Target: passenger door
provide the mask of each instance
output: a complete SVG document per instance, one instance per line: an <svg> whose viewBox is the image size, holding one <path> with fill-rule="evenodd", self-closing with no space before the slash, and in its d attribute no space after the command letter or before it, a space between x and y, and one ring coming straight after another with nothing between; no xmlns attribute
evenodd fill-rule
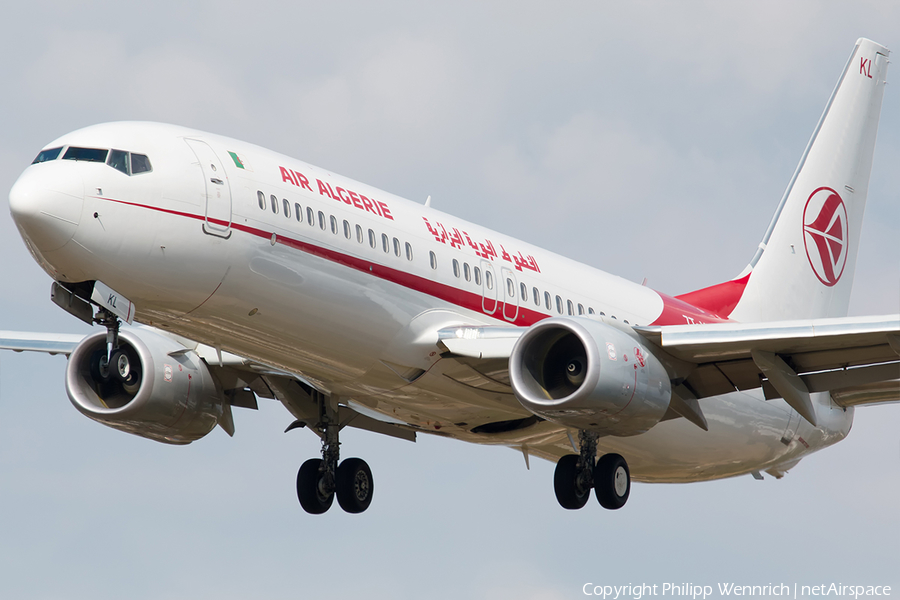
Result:
<svg viewBox="0 0 900 600"><path fill-rule="evenodd" d="M505 319L514 323L518 315L519 308L517 290L517 280L513 271L505 267L500 270L503 278L500 286L503 290L504 303L503 310L503 315Z"/></svg>
<svg viewBox="0 0 900 600"><path fill-rule="evenodd" d="M186 142L197 158L202 172L206 200L203 227L204 232L211 235L227 238L231 236L232 204L230 185L224 167L212 148L206 143L200 140L185 138Z"/></svg>

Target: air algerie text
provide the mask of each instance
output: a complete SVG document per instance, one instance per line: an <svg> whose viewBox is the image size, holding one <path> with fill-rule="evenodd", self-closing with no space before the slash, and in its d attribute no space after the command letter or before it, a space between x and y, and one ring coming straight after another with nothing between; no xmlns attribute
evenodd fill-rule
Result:
<svg viewBox="0 0 900 600"><path fill-rule="evenodd" d="M332 185L319 179L314 179L318 190L314 190L310 181L305 175L297 171L280 166L280 171L283 181L312 192L317 191L321 195L337 201L341 201L356 208L370 212L376 215L390 220L394 220L389 207L386 203L369 198L364 195L348 189Z"/></svg>

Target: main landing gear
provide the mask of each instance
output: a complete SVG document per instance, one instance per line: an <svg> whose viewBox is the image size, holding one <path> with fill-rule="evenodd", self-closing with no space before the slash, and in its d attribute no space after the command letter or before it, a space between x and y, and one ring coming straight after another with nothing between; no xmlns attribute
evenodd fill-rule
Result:
<svg viewBox="0 0 900 600"><path fill-rule="evenodd" d="M625 505L630 493L630 473L625 459L617 454L605 454L595 463L599 434L582 430L579 434L580 455L565 455L558 461L554 475L554 488L558 502L564 508L572 510L581 508L586 504L592 487L599 503L605 508L615 510Z"/></svg>
<svg viewBox="0 0 900 600"><path fill-rule="evenodd" d="M360 513L366 510L371 503L373 491L373 479L371 471L366 462L359 458L349 458L340 463L339 456L339 431L341 427L338 418L338 408L335 400L320 393L312 392L319 406L319 422L311 427L322 439L322 459L309 459L300 467L297 478L297 495L302 508L310 514L323 514L330 508L336 494L340 508L349 513ZM305 425L296 422L291 427Z"/></svg>

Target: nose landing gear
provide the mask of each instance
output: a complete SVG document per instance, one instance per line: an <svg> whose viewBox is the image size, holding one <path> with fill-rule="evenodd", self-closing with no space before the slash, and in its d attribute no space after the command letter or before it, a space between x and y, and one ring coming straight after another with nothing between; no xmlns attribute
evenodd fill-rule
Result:
<svg viewBox="0 0 900 600"><path fill-rule="evenodd" d="M624 458L617 454L605 454L595 463L599 434L583 430L579 434L580 455L571 454L561 457L557 464L554 475L554 489L559 504L564 508L573 510L582 508L586 503L592 487L599 503L605 508L613 510L621 508L626 503L630 493L630 472Z"/></svg>

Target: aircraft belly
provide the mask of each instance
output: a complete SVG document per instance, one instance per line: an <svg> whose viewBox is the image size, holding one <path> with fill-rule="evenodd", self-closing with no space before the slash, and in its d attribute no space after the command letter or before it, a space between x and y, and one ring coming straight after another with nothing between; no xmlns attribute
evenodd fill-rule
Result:
<svg viewBox="0 0 900 600"><path fill-rule="evenodd" d="M603 437L599 443L599 453L616 452L627 458L634 481L672 483L711 480L741 475L786 464L843 439L852 420L852 411L836 410L827 426L815 428L803 421L781 400L766 401L761 396L738 392L702 400L702 406L709 423L708 433L682 418L662 422L646 433L630 437ZM574 453L565 428L549 422L539 422L520 429L494 434L478 433L472 429L479 423L520 419L529 415L511 395L495 394L466 390L435 369L415 385L358 399L373 409L416 425L425 433L433 433L472 443L509 446L552 461L565 454Z"/></svg>

